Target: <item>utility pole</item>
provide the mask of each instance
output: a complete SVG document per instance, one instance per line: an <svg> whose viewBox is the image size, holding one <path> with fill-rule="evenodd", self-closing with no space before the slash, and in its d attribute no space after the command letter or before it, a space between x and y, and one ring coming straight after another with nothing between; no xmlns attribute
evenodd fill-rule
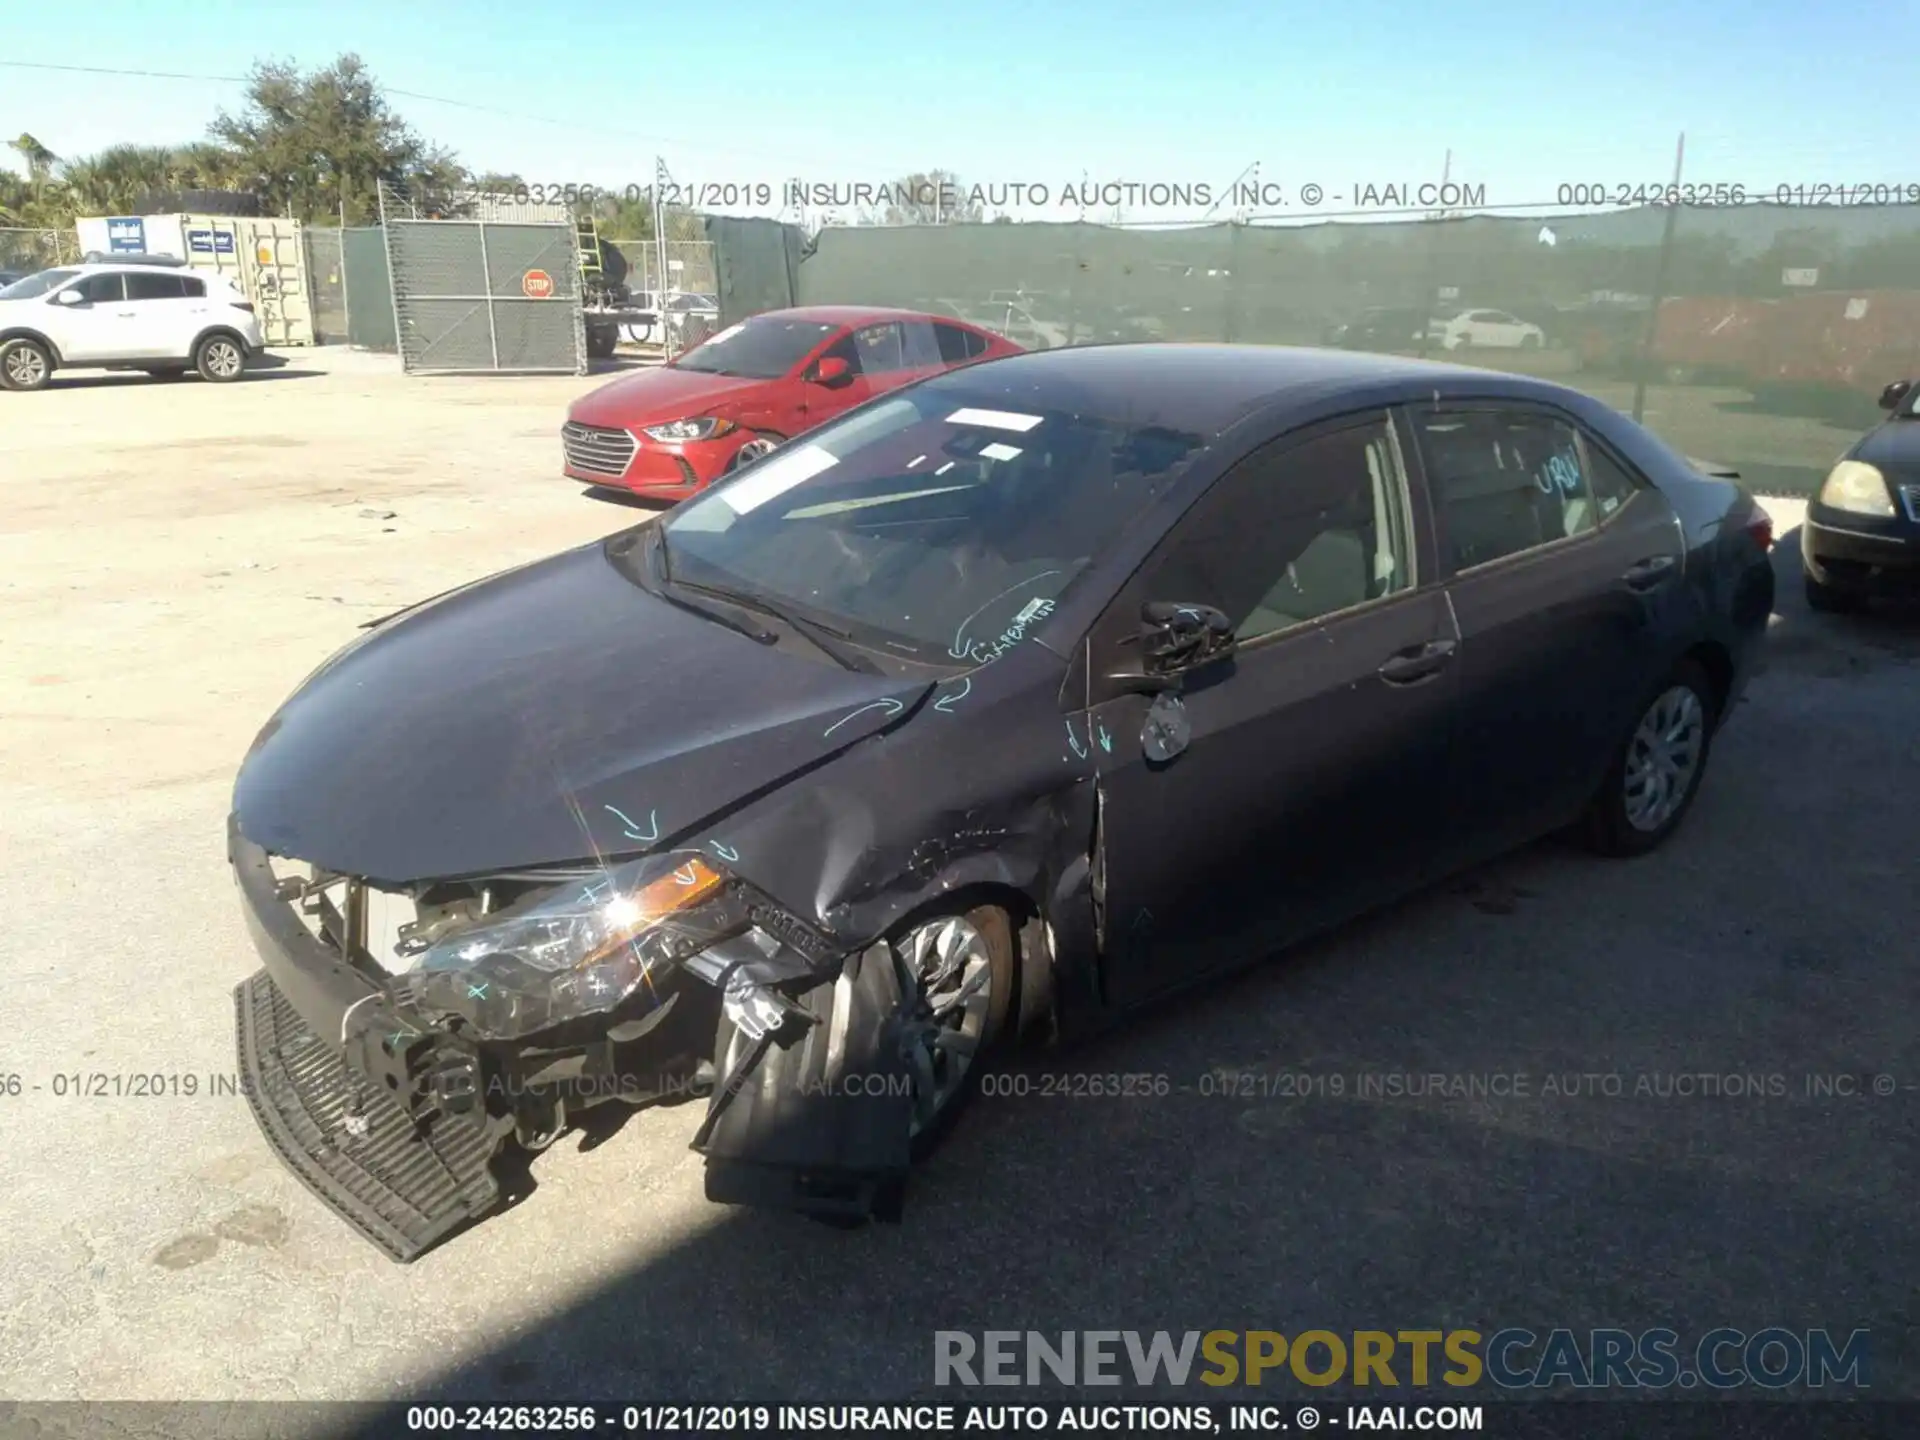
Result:
<svg viewBox="0 0 1920 1440"><path fill-rule="evenodd" d="M1427 222L1433 227L1428 245L1427 272L1423 305L1425 312L1420 331L1417 352L1418 357L1426 358L1430 341L1431 321L1439 303L1438 291L1440 230L1444 215L1442 211L1430 215ZM1451 151L1448 147L1443 158L1442 194L1450 180Z"/></svg>
<svg viewBox="0 0 1920 1440"><path fill-rule="evenodd" d="M1652 362L1652 352L1657 333L1658 314L1664 298L1675 237L1679 210L1677 197L1684 159L1685 136L1682 131L1677 144L1673 183L1675 191L1675 198L1668 204L1649 310L1637 365L1632 417L1637 424L1643 417L1648 368Z"/></svg>

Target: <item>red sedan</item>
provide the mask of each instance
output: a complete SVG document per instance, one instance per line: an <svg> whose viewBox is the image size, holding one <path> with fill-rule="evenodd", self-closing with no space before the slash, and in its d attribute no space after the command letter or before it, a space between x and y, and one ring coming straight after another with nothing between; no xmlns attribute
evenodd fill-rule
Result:
<svg viewBox="0 0 1920 1440"><path fill-rule="evenodd" d="M729 328L667 365L626 374L574 402L562 431L566 476L593 486L619 486L646 498L680 501L760 455L880 393L967 363L1020 353L1021 347L1000 336L947 317L884 308L817 306L766 312Z"/></svg>

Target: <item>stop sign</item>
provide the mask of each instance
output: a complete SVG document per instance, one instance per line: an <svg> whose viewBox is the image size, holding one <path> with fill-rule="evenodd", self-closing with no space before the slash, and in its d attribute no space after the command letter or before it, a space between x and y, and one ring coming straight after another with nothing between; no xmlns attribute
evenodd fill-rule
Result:
<svg viewBox="0 0 1920 1440"><path fill-rule="evenodd" d="M530 299L545 299L551 297L555 288L553 278L547 272L533 268L524 274L522 282L523 293Z"/></svg>

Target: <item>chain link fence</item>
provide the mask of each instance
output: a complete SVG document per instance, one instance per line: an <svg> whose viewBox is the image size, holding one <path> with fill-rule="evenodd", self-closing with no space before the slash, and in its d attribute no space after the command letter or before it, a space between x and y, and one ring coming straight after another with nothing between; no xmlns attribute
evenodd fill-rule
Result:
<svg viewBox="0 0 1920 1440"><path fill-rule="evenodd" d="M1031 348L1151 340L1323 345L1445 359L1556 378L1633 414L1687 453L1731 465L1767 493L1810 495L1842 448L1879 416L1874 397L1892 379L1920 376L1920 205L1651 206L1548 218L1483 215L1306 224L1237 223L1177 228L1042 222L822 229L795 276L796 302L895 305L969 319Z"/></svg>
<svg viewBox="0 0 1920 1440"><path fill-rule="evenodd" d="M79 257L77 238L73 231L38 228L0 227L0 271L23 274L77 261Z"/></svg>
<svg viewBox="0 0 1920 1440"><path fill-rule="evenodd" d="M453 371L588 373L577 245L574 227L562 208L529 206L469 195L459 205L419 207L402 194L383 191L382 205L399 351L406 372ZM468 218L414 218L456 210ZM546 211L560 211L560 221L540 217Z"/></svg>

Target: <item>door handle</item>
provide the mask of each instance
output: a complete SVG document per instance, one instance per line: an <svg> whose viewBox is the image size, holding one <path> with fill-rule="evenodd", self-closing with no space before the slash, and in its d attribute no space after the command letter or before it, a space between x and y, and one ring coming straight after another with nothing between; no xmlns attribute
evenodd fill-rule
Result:
<svg viewBox="0 0 1920 1440"><path fill-rule="evenodd" d="M1672 574L1676 564L1675 557L1663 554L1642 559L1629 568L1621 577L1621 583L1628 589L1637 593L1643 593L1658 587Z"/></svg>
<svg viewBox="0 0 1920 1440"><path fill-rule="evenodd" d="M1391 684L1413 684L1435 675L1451 662L1458 648L1458 642L1451 640L1437 640L1398 652L1386 660L1377 670L1381 678Z"/></svg>

